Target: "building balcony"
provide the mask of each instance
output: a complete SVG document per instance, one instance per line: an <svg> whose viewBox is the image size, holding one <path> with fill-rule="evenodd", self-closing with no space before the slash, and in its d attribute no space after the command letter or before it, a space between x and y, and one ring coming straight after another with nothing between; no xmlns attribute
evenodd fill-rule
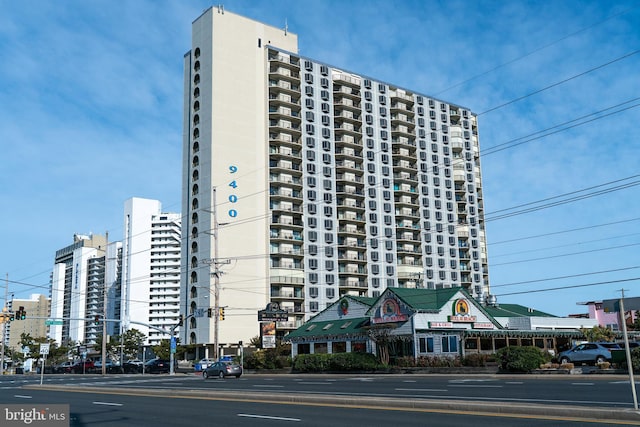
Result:
<svg viewBox="0 0 640 427"><path fill-rule="evenodd" d="M302 196L301 191L295 190L275 187L271 187L269 191L271 201L272 200L290 199L295 200L300 199Z"/></svg>
<svg viewBox="0 0 640 427"><path fill-rule="evenodd" d="M365 204L358 200L348 199L346 199L339 197L337 199L337 206L338 208L343 207L350 208L356 210L364 210L365 208Z"/></svg>
<svg viewBox="0 0 640 427"><path fill-rule="evenodd" d="M270 132L269 137L269 142L296 148L300 148L301 146L300 137L299 132L292 132L285 131L281 132Z"/></svg>
<svg viewBox="0 0 640 427"><path fill-rule="evenodd" d="M285 218L272 218L271 226L273 230L280 227L279 226L286 228L294 228L303 227L303 223L301 219L297 218L293 219Z"/></svg>
<svg viewBox="0 0 640 427"><path fill-rule="evenodd" d="M396 145L392 150L392 154L394 159L403 160L409 160L416 161L415 150L410 150L403 148L402 149L397 147Z"/></svg>
<svg viewBox="0 0 640 427"><path fill-rule="evenodd" d="M293 84L299 84L300 80L300 74L299 69L286 67L276 63L271 63L269 69L269 78L272 80L283 80L291 82Z"/></svg>
<svg viewBox="0 0 640 427"><path fill-rule="evenodd" d="M275 285L291 285L304 286L305 282L303 277L289 276L272 276L269 278L269 282L272 286Z"/></svg>
<svg viewBox="0 0 640 427"><path fill-rule="evenodd" d="M355 112L347 109L340 109L336 108L334 112L334 120L337 122L349 122L354 124L360 126L362 121L361 114Z"/></svg>
<svg viewBox="0 0 640 427"><path fill-rule="evenodd" d="M417 210L406 209L400 210L401 209L396 209L395 214L396 218L419 218L420 216L419 211Z"/></svg>
<svg viewBox="0 0 640 427"><path fill-rule="evenodd" d="M301 160L302 156L300 151L295 151L281 147L270 146L269 153L271 159L282 159L297 160Z"/></svg>
<svg viewBox="0 0 640 427"><path fill-rule="evenodd" d="M367 263L367 259L364 253L352 254L339 253L338 256L338 261L342 263L342 264L347 263L352 263L365 264Z"/></svg>
<svg viewBox="0 0 640 427"><path fill-rule="evenodd" d="M297 217L303 213L303 209L301 205L293 205L285 203L271 203L270 208L275 214L279 213L292 214Z"/></svg>
<svg viewBox="0 0 640 427"><path fill-rule="evenodd" d="M294 124L299 126L301 119L300 114L299 107L295 107L298 109L292 109L288 107L278 106L273 105L269 107L269 114L270 124L274 120L279 120L283 119L288 121Z"/></svg>
<svg viewBox="0 0 640 427"><path fill-rule="evenodd" d="M270 160L270 170L273 171L279 171L277 170L283 171L300 176L302 175L302 167L300 164L289 162Z"/></svg>
<svg viewBox="0 0 640 427"><path fill-rule="evenodd" d="M347 197L352 196L355 198L360 199L364 198L365 195L363 190L362 189L350 188L346 188L342 185L338 185L336 189L336 194L339 196L343 196Z"/></svg>
<svg viewBox="0 0 640 427"><path fill-rule="evenodd" d="M406 147L413 156L416 150L416 143L413 135L409 136L392 136L391 142L393 146L397 146Z"/></svg>
<svg viewBox="0 0 640 427"><path fill-rule="evenodd" d="M351 88L359 90L361 86L361 78L359 77L352 76L341 73L336 73L331 76L335 85L339 84L352 87Z"/></svg>
<svg viewBox="0 0 640 427"><path fill-rule="evenodd" d="M392 137L394 136L410 138L415 138L415 133L413 128L410 128L406 126L393 126L392 125L391 130Z"/></svg>
<svg viewBox="0 0 640 427"><path fill-rule="evenodd" d="M343 173L337 173L336 176L336 180L337 182L344 181L351 184L356 183L364 183L364 180L362 176L346 175Z"/></svg>
<svg viewBox="0 0 640 427"><path fill-rule="evenodd" d="M349 235L347 234L356 235L360 235L364 236L366 233L364 229L365 228L361 228L345 227L344 226L338 228L338 233L342 235Z"/></svg>
<svg viewBox="0 0 640 427"><path fill-rule="evenodd" d="M403 182L410 183L416 185L418 181L417 174L413 173L394 173L393 177L395 183L399 183Z"/></svg>
<svg viewBox="0 0 640 427"><path fill-rule="evenodd" d="M272 289L270 295L271 301L290 300L304 300L304 293L301 289L294 291L287 291Z"/></svg>
<svg viewBox="0 0 640 427"><path fill-rule="evenodd" d="M339 238L338 241L338 245L339 247L350 248L361 249L366 250L367 246L366 241L362 239L353 239L351 240L343 238Z"/></svg>
<svg viewBox="0 0 640 427"><path fill-rule="evenodd" d="M410 171L417 171L417 164L414 162L410 162L406 160L402 160L398 159L399 160L394 160L393 163L394 171L398 171L398 172L403 170Z"/></svg>
<svg viewBox="0 0 640 427"><path fill-rule="evenodd" d="M358 172L362 173L364 169L362 164L354 161L344 160L337 160L335 164L337 170L345 170Z"/></svg>
<svg viewBox="0 0 640 427"><path fill-rule="evenodd" d="M303 270L304 268L303 263L299 261L286 261L274 259L270 259L270 268L275 269L286 269Z"/></svg>
<svg viewBox="0 0 640 427"><path fill-rule="evenodd" d="M276 95L280 93L291 95L295 97L300 97L300 85L297 83L293 83L289 81L278 78L279 79L269 79L269 96Z"/></svg>
<svg viewBox="0 0 640 427"><path fill-rule="evenodd" d="M363 215L354 212L350 214L348 214L345 212L339 212L338 215L338 219L341 223L346 222L358 223L362 223L366 222L366 221Z"/></svg>
<svg viewBox="0 0 640 427"><path fill-rule="evenodd" d="M336 148L343 147L349 147L355 149L361 150L363 146L362 139L360 134L346 135L348 134L336 134L335 139L336 144Z"/></svg>
<svg viewBox="0 0 640 427"><path fill-rule="evenodd" d="M360 101L361 97L360 88L352 85L342 85L334 83L334 89L333 93L334 95L334 99L338 99L349 98L355 100Z"/></svg>
<svg viewBox="0 0 640 427"><path fill-rule="evenodd" d="M339 97L336 99L334 99L334 108L337 107L349 109L349 110L360 113L361 111L361 104L359 99L355 99L350 97Z"/></svg>
<svg viewBox="0 0 640 427"><path fill-rule="evenodd" d="M285 184L292 187L302 187L302 180L298 177L271 175L269 179L270 183L278 183Z"/></svg>
<svg viewBox="0 0 640 427"><path fill-rule="evenodd" d="M343 146L336 148L335 155L336 159L340 160L345 159L361 162L363 161L362 152L361 150L356 150L352 148L347 148Z"/></svg>

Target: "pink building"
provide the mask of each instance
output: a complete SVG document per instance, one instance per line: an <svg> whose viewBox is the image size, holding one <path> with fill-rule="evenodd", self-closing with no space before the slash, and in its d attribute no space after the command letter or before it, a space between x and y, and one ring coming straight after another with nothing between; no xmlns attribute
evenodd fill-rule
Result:
<svg viewBox="0 0 640 427"><path fill-rule="evenodd" d="M588 313L586 314L571 315L568 317L587 317L591 319L597 319L599 326L608 328L616 331L621 330L621 326L618 312L605 312L602 301L590 301L586 302L576 303L579 305L586 305L588 308ZM627 324L633 323L638 315L637 311L630 310L632 311L626 311L625 316Z"/></svg>

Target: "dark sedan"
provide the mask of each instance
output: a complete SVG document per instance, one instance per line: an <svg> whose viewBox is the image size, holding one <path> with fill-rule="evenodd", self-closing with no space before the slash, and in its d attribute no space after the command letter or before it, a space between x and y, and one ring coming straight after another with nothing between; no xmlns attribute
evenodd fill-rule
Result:
<svg viewBox="0 0 640 427"><path fill-rule="evenodd" d="M203 378L206 379L212 377L224 378L228 376L234 376L238 379L242 374L242 368L240 365L234 364L230 362L219 361L212 364L203 370Z"/></svg>
<svg viewBox="0 0 640 427"><path fill-rule="evenodd" d="M144 365L144 373L170 373L170 363L168 360L160 359L154 359L147 361Z"/></svg>

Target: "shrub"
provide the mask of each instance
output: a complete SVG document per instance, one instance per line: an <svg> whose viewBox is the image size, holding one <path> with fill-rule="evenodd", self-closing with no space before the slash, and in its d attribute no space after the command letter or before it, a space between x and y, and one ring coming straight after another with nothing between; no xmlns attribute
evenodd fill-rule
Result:
<svg viewBox="0 0 640 427"><path fill-rule="evenodd" d="M529 372L537 368L547 361L545 355L538 347L527 346L529 347L507 347L500 349L497 353L501 369L510 372Z"/></svg>
<svg viewBox="0 0 640 427"><path fill-rule="evenodd" d="M487 365L488 357L489 356L485 354L474 353L466 355L461 362L463 366L478 367L484 367Z"/></svg>
<svg viewBox="0 0 640 427"><path fill-rule="evenodd" d="M279 369L291 366L291 356L282 355L272 349L268 349L266 350L258 350L249 355L244 358L244 366L249 369Z"/></svg>
<svg viewBox="0 0 640 427"><path fill-rule="evenodd" d="M321 372L325 371L342 372L378 369L380 365L375 355L367 353L337 353L335 354L307 354L297 355L293 360L293 369L300 372Z"/></svg>

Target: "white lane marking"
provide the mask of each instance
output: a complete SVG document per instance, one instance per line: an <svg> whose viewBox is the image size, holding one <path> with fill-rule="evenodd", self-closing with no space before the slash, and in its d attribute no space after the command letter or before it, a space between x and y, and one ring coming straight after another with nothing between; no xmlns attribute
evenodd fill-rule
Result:
<svg viewBox="0 0 640 427"><path fill-rule="evenodd" d="M571 385L576 385L581 386L585 385L588 386L592 386L595 384L593 383L571 383Z"/></svg>
<svg viewBox="0 0 640 427"><path fill-rule="evenodd" d="M237 414L237 416L242 417L252 418L267 419L274 420L289 421L300 422L301 420L302 419L294 418L281 417L251 414Z"/></svg>
<svg viewBox="0 0 640 427"><path fill-rule="evenodd" d="M446 389L426 389L408 388L395 388L396 391L410 391L429 392L448 392L448 390Z"/></svg>
<svg viewBox="0 0 640 427"><path fill-rule="evenodd" d="M32 399L32 396L24 395L14 395L15 398L21 398L28 399Z"/></svg>
<svg viewBox="0 0 640 427"><path fill-rule="evenodd" d="M505 382L505 384L516 385L520 385L525 383L523 382L519 382L514 381L510 382Z"/></svg>
<svg viewBox="0 0 640 427"><path fill-rule="evenodd" d="M299 382L299 384L316 385L333 385L327 382L308 382L302 381L304 382Z"/></svg>
<svg viewBox="0 0 640 427"><path fill-rule="evenodd" d="M119 403L107 402L93 401L95 402L91 402L96 405L113 406L123 406L123 404Z"/></svg>
<svg viewBox="0 0 640 427"><path fill-rule="evenodd" d="M450 384L448 385L452 387L469 388L501 388L504 386L500 385L482 385L464 384Z"/></svg>
<svg viewBox="0 0 640 427"><path fill-rule="evenodd" d="M284 388L284 386L282 385L253 385L253 387L268 388Z"/></svg>
<svg viewBox="0 0 640 427"><path fill-rule="evenodd" d="M407 383L415 383L418 381L414 380L405 380L402 382Z"/></svg>

